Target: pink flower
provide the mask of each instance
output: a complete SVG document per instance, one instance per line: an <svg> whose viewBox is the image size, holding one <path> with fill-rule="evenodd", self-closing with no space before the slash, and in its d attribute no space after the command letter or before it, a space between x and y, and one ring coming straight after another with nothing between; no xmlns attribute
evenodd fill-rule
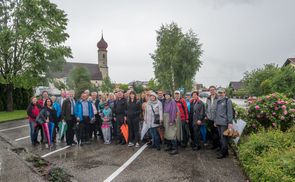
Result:
<svg viewBox="0 0 295 182"><path fill-rule="evenodd" d="M277 114L274 112L271 114L274 116Z"/></svg>
<svg viewBox="0 0 295 182"><path fill-rule="evenodd" d="M291 109L288 111L293 112L295 113L295 109Z"/></svg>
<svg viewBox="0 0 295 182"><path fill-rule="evenodd" d="M277 107L273 108L277 111L279 108Z"/></svg>
<svg viewBox="0 0 295 182"><path fill-rule="evenodd" d="M282 105L282 109L286 110L285 109L287 108L286 105Z"/></svg>
<svg viewBox="0 0 295 182"><path fill-rule="evenodd" d="M257 104L255 107L256 110L259 110L260 108L259 104L258 106Z"/></svg>
<svg viewBox="0 0 295 182"><path fill-rule="evenodd" d="M281 120L285 120L285 117L283 116L281 116Z"/></svg>
<svg viewBox="0 0 295 182"><path fill-rule="evenodd" d="M288 112L286 110L283 112L285 116L286 114L287 116Z"/></svg>
<svg viewBox="0 0 295 182"><path fill-rule="evenodd" d="M274 122L271 124L275 127L276 127L276 123Z"/></svg>
<svg viewBox="0 0 295 182"><path fill-rule="evenodd" d="M266 99L270 99L270 96L268 95L267 94Z"/></svg>

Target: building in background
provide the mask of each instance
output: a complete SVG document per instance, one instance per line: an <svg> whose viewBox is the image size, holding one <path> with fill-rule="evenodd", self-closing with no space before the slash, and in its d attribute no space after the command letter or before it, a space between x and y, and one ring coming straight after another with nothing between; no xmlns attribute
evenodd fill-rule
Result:
<svg viewBox="0 0 295 182"><path fill-rule="evenodd" d="M283 67L288 66L289 65L294 67L295 69L295 58L288 58L284 64Z"/></svg>

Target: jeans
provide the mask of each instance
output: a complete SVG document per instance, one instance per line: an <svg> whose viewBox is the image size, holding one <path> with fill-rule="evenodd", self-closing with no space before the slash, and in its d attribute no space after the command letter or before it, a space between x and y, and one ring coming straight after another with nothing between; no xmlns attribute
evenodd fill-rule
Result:
<svg viewBox="0 0 295 182"><path fill-rule="evenodd" d="M203 143L206 143L206 138L207 140L206 134L207 136L207 130L206 125L202 125L201 124L200 131L202 138Z"/></svg>
<svg viewBox="0 0 295 182"><path fill-rule="evenodd" d="M35 125L36 123L32 121L29 121L30 131L30 136L32 145L33 144L36 142L37 138L35 129Z"/></svg>
<svg viewBox="0 0 295 182"><path fill-rule="evenodd" d="M152 128L150 128L150 132L152 137L152 141L153 145L157 148L160 148L160 137L156 127Z"/></svg>

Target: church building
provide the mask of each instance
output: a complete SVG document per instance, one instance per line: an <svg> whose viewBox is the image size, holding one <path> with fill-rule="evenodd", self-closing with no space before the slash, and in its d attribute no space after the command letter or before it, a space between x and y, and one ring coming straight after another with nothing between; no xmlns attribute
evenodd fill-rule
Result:
<svg viewBox="0 0 295 182"><path fill-rule="evenodd" d="M91 63L73 62L66 62L61 72L58 72L54 73L53 77L57 80L62 82L67 85L67 81L69 74L74 68L79 67L84 67L89 71L90 75L91 83L95 84L97 86L102 84L103 79L109 76L108 67L107 51L108 45L106 41L104 39L102 34L102 36L100 40L97 44L98 59L98 63L96 64Z"/></svg>

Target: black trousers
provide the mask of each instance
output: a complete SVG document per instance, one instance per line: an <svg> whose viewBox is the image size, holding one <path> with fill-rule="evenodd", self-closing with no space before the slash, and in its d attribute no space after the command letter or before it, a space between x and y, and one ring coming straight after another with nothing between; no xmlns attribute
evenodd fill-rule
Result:
<svg viewBox="0 0 295 182"><path fill-rule="evenodd" d="M182 143L186 146L189 140L190 132L189 126L187 122L185 121L181 121L182 125L182 129L183 137Z"/></svg>
<svg viewBox="0 0 295 182"><path fill-rule="evenodd" d="M66 121L67 125L66 137L66 141L67 145L72 145L73 143L75 131L76 123L76 118L73 116L71 116L71 120L68 120Z"/></svg>
<svg viewBox="0 0 295 182"><path fill-rule="evenodd" d="M95 123L90 123L89 126L89 137L91 140L92 136L94 136L94 139L97 139L97 126L98 124L96 120Z"/></svg>
<svg viewBox="0 0 295 182"><path fill-rule="evenodd" d="M79 138L81 142L88 142L89 140L89 134L90 122L90 118L87 116L83 116L83 118L82 122L79 123L79 135L78 139Z"/></svg>
<svg viewBox="0 0 295 182"><path fill-rule="evenodd" d="M139 118L127 118L128 129L129 133L129 139L128 137L129 142L135 143L139 142Z"/></svg>
<svg viewBox="0 0 295 182"><path fill-rule="evenodd" d="M219 135L218 128L214 126L214 121L212 120L208 120L208 126L207 124L208 130L208 137L212 142L212 144L214 148L216 147L220 147Z"/></svg>
<svg viewBox="0 0 295 182"><path fill-rule="evenodd" d="M121 131L121 127L124 122L124 115L118 115L117 117L116 115L115 127L114 125L116 136L117 141L121 141L120 142L124 140L126 142L123 136Z"/></svg>
<svg viewBox="0 0 295 182"><path fill-rule="evenodd" d="M220 141L221 147L221 154L223 155L227 155L228 153L228 137L223 135L223 132L229 127L225 126L218 125L217 127L218 129Z"/></svg>

